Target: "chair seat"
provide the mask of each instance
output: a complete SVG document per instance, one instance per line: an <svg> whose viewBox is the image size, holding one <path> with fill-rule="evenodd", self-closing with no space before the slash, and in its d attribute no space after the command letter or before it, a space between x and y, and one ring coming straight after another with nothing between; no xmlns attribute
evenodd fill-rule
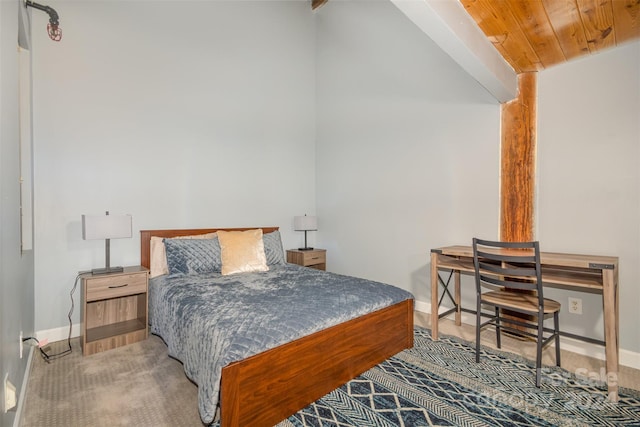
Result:
<svg viewBox="0 0 640 427"><path fill-rule="evenodd" d="M533 312L537 312L538 308L538 296L531 294L507 291L490 291L482 294L481 300L485 302L503 307L509 307L515 309L525 310ZM547 314L556 312L560 310L561 304L555 300L544 298L544 313Z"/></svg>

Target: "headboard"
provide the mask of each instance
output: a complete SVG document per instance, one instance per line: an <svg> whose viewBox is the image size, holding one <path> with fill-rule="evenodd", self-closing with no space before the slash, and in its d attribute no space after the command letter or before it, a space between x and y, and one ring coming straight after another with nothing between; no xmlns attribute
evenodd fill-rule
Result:
<svg viewBox="0 0 640 427"><path fill-rule="evenodd" d="M140 230L141 247L141 251L140 255L141 265L146 268L150 268L150 242L152 236L167 238L182 236L205 234L214 232L219 230L224 231L242 231L254 229L262 229L263 233L269 233L278 230L280 227L248 227L244 228L218 228L196 229L175 229L153 230Z"/></svg>

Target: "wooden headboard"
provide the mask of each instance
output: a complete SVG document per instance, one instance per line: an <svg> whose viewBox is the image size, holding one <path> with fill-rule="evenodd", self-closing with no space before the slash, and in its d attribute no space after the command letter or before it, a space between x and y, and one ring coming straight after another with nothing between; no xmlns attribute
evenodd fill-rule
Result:
<svg viewBox="0 0 640 427"><path fill-rule="evenodd" d="M220 230L225 231L242 231L254 229L262 229L263 233L269 233L278 230L280 227L248 227L244 228L218 228L196 229L175 229L153 230L140 230L141 246L141 254L140 252L141 265L146 268L150 268L150 242L152 236L167 238L180 236L197 235L215 232Z"/></svg>

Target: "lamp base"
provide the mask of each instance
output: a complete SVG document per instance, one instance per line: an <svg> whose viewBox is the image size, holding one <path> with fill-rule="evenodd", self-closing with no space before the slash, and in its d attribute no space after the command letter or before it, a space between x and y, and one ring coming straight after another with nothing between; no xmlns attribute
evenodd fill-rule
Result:
<svg viewBox="0 0 640 427"><path fill-rule="evenodd" d="M124 271L124 267L110 267L106 268L92 269L91 272L92 275L98 275L114 273L120 273Z"/></svg>
<svg viewBox="0 0 640 427"><path fill-rule="evenodd" d="M312 247L305 247L303 248L298 248L298 250L303 251L307 251L315 249Z"/></svg>

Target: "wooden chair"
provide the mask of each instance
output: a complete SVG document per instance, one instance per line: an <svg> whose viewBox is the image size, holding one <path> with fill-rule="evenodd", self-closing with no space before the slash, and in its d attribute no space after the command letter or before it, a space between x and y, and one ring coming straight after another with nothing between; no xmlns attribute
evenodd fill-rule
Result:
<svg viewBox="0 0 640 427"><path fill-rule="evenodd" d="M491 324L495 325L497 346L501 348L501 329L521 335L535 338L537 342L536 355L536 386L540 387L541 381L542 349L555 339L556 365L560 366L559 322L558 317L561 306L557 301L544 298L541 271L539 242L497 242L473 238L473 249L477 298L476 317L476 362L480 361L480 332L483 327ZM528 323L501 315L501 309L536 317L536 323ZM543 327L544 319L552 314L554 319L553 330ZM494 306L495 315L482 314L482 306ZM490 318L481 324L482 316ZM550 333L545 337L544 332Z"/></svg>

